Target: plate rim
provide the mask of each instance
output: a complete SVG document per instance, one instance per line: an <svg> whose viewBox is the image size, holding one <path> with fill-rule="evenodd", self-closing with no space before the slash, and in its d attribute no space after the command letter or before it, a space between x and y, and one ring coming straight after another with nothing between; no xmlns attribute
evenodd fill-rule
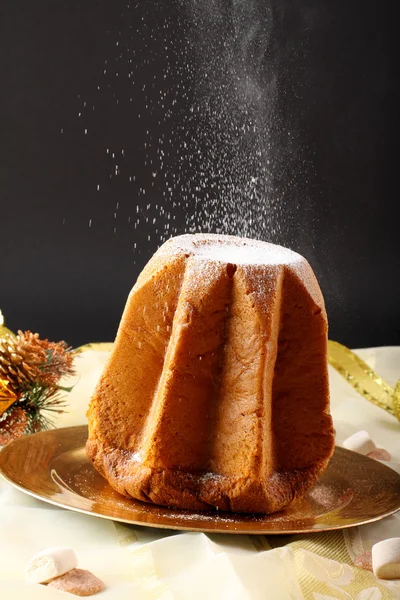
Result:
<svg viewBox="0 0 400 600"><path fill-rule="evenodd" d="M348 523L328 525L322 524L316 527L292 528L287 530L283 529L273 529L263 526L263 522L257 522L258 528L249 529L246 522L238 523L238 527L232 528L234 522L230 521L226 523L224 529L224 521L219 521L217 527L208 527L205 520L198 526L191 524L186 524L163 523L146 520L129 519L88 509L54 499L34 491L8 476L4 471L3 463L7 464L5 458L15 447L29 443L29 438L50 435L61 436L71 430L77 430L81 432L88 429L87 425L82 424L48 430L26 435L12 442L0 449L0 476L10 485L17 490L43 502L68 510L91 516L126 524L167 530L187 532L199 532L215 534L223 533L237 535L290 535L310 533L320 533L345 529L376 522L394 514L400 510L400 494L398 507L378 515ZM388 468L392 477L398 477L400 491L400 476L395 470L384 464L375 461L384 472ZM199 522L202 516L209 516L209 512L185 510L185 514L197 515ZM58 447L50 461L54 461L68 451L67 449L57 453ZM347 453L357 454L338 446L334 448ZM160 506L165 512L179 510ZM70 451L81 449L85 446L70 447ZM147 504L133 499L133 502L142 505ZM81 498L86 498L74 491L72 493ZM93 466L88 459L88 465L97 473ZM173 514L165 516L169 519L174 519ZM235 514L240 518L240 513L227 513L228 515ZM373 460L362 455L362 459ZM51 476L45 480L50 481ZM225 513L219 513L222 517ZM49 461L47 467L51 466ZM50 468L48 472L50 476Z"/></svg>

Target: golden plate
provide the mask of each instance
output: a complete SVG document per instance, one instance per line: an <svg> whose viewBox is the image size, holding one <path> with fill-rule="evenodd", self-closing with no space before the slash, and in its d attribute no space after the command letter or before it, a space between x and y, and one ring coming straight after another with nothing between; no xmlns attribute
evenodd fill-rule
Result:
<svg viewBox="0 0 400 600"><path fill-rule="evenodd" d="M127 499L115 492L94 469L86 456L84 448L87 437L87 426L76 426L60 429L56 429L25 436L5 447L0 453L0 472L9 483L24 492L44 501L69 509L95 516L137 525L177 530L247 534L288 534L331 530L351 527L375 521L392 514L400 508L400 474L376 461L344 449L337 447L327 469L316 485L302 498L287 510L271 515L248 515L212 512L197 512L167 508Z"/></svg>

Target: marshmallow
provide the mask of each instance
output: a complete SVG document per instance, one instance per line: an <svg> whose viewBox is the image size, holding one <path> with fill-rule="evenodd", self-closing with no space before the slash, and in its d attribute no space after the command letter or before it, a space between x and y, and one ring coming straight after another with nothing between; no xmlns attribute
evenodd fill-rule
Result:
<svg viewBox="0 0 400 600"><path fill-rule="evenodd" d="M77 566L77 558L75 553L71 548L65 547L51 547L33 556L26 567L26 576L28 580L33 583L45 583L59 576L64 574Z"/></svg>
<svg viewBox="0 0 400 600"><path fill-rule="evenodd" d="M376 450L376 446L366 431L358 431L348 438L343 442L343 447L347 449L351 450L360 454L366 455Z"/></svg>
<svg viewBox="0 0 400 600"><path fill-rule="evenodd" d="M374 574L379 578L384 579L400 579L400 537L395 538L390 538L373 545L372 550L372 566Z"/></svg>

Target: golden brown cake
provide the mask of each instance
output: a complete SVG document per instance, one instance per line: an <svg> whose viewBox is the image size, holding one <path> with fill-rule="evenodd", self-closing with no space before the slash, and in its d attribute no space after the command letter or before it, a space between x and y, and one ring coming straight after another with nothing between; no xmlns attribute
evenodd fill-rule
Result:
<svg viewBox="0 0 400 600"><path fill-rule="evenodd" d="M283 247L249 239L208 234L173 237L159 249L143 270L129 296L121 321L112 353L98 384L88 409L89 437L86 450L95 467L119 493L144 501L167 506L199 510L219 509L224 511L270 513L286 507L313 485L326 467L334 447L334 435L330 413L327 364L327 321L323 298L312 269L303 257Z"/></svg>

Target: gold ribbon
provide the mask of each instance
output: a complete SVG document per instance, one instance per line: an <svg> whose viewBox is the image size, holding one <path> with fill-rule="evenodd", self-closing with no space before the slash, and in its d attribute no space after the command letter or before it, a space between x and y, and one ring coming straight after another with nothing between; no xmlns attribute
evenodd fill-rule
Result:
<svg viewBox="0 0 400 600"><path fill-rule="evenodd" d="M17 400L17 396L9 387L9 381L4 379L0 379L0 416Z"/></svg>
<svg viewBox="0 0 400 600"><path fill-rule="evenodd" d="M17 400L17 396L9 387L9 381L5 379L0 378L0 418L8 408ZM4 337L8 334L14 335L4 324L4 318L0 308L0 338Z"/></svg>
<svg viewBox="0 0 400 600"><path fill-rule="evenodd" d="M328 340L328 361L345 379L358 393L374 404L385 410L394 416L400 421L400 379L394 389L358 356L345 346L337 342Z"/></svg>

